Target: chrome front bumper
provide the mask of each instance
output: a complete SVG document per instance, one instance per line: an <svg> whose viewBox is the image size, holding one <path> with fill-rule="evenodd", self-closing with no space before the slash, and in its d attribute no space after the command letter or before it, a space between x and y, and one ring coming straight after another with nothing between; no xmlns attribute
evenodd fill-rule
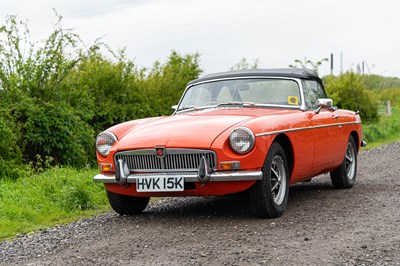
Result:
<svg viewBox="0 0 400 266"><path fill-rule="evenodd" d="M210 174L210 178L208 182L238 181L245 181L262 180L262 171L256 171L244 170L242 171L234 171L214 172ZM199 177L197 172L177 172L173 173L147 173L129 174L126 178L126 183L136 183L137 178L141 178L145 177L148 178L167 177L171 176L176 177L183 177L185 182L200 182ZM111 174L107 175L103 174L98 174L92 178L94 181L100 183L119 183L116 178L115 174Z"/></svg>

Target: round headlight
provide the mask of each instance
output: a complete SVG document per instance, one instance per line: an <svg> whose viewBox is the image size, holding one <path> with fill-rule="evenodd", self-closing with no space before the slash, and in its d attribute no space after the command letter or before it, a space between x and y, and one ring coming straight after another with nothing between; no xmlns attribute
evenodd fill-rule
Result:
<svg viewBox="0 0 400 266"><path fill-rule="evenodd" d="M98 135L96 139L96 149L101 155L105 157L108 156L109 153L112 146L116 141L117 139L115 135L113 133L109 132L103 132L99 134Z"/></svg>
<svg viewBox="0 0 400 266"><path fill-rule="evenodd" d="M229 142L231 147L236 153L240 154L244 154L249 152L254 147L255 139L253 132L249 129L244 127L240 127L232 131L229 138Z"/></svg>

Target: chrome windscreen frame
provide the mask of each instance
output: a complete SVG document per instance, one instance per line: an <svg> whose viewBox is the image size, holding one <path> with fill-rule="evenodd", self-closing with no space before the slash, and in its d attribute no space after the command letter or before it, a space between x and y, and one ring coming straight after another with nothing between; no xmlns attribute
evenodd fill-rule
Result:
<svg viewBox="0 0 400 266"><path fill-rule="evenodd" d="M187 110L179 111L179 109L178 109L183 99L186 94L188 89L194 86L206 83L214 82L219 81L233 80L246 79L271 79L292 80L294 81L298 84L300 92L301 101L301 105L299 106L280 105L274 104L256 104L256 107L272 107L292 109L299 109L303 111L307 110L306 109L305 98L303 84L300 78L283 77L273 76L248 76L246 77L233 77L217 79L212 79L191 84L187 86L179 101L178 105L175 107L177 107L173 113L173 115L177 114L181 112L185 112ZM214 107L210 106L209 108L216 108L220 109L223 108L227 108L225 107ZM203 109L209 109L207 108L200 108Z"/></svg>

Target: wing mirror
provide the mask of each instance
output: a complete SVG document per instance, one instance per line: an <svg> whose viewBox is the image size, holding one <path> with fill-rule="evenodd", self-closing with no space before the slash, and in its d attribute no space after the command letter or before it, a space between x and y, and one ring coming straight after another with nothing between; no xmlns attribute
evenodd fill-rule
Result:
<svg viewBox="0 0 400 266"><path fill-rule="evenodd" d="M178 107L178 105L174 105L172 107L171 105L171 110L174 114L175 113Z"/></svg>
<svg viewBox="0 0 400 266"><path fill-rule="evenodd" d="M321 110L322 109L331 109L333 104L333 100L328 98L321 98L316 101L316 106L317 104L318 108L315 112L317 115Z"/></svg>

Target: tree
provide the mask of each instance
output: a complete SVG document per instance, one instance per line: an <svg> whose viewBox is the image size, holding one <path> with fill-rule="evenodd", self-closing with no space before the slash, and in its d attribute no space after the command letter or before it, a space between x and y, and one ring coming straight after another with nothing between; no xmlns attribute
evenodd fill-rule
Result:
<svg viewBox="0 0 400 266"><path fill-rule="evenodd" d="M199 53L182 55L173 50L169 56L166 63L162 64L157 61L149 71L148 75L142 80L140 85L141 89L145 95L146 103L151 107L152 111L149 115L154 116L171 114L171 106L177 104L188 82L199 77L199 76L202 71L199 65Z"/></svg>
<svg viewBox="0 0 400 266"><path fill-rule="evenodd" d="M247 59L246 58L242 58L241 61L230 68L231 71L238 70L255 69L259 68L258 67L258 64L259 60L257 59L253 60L253 63L249 63Z"/></svg>
<svg viewBox="0 0 400 266"><path fill-rule="evenodd" d="M289 67L296 68L297 68L299 64L301 68L307 68L308 65L310 65L312 70L313 70L318 74L319 67L325 62L328 62L328 58L324 58L319 61L314 62L310 60L305 59L304 61L298 60L300 59L295 59L294 62L296 64L290 64Z"/></svg>

